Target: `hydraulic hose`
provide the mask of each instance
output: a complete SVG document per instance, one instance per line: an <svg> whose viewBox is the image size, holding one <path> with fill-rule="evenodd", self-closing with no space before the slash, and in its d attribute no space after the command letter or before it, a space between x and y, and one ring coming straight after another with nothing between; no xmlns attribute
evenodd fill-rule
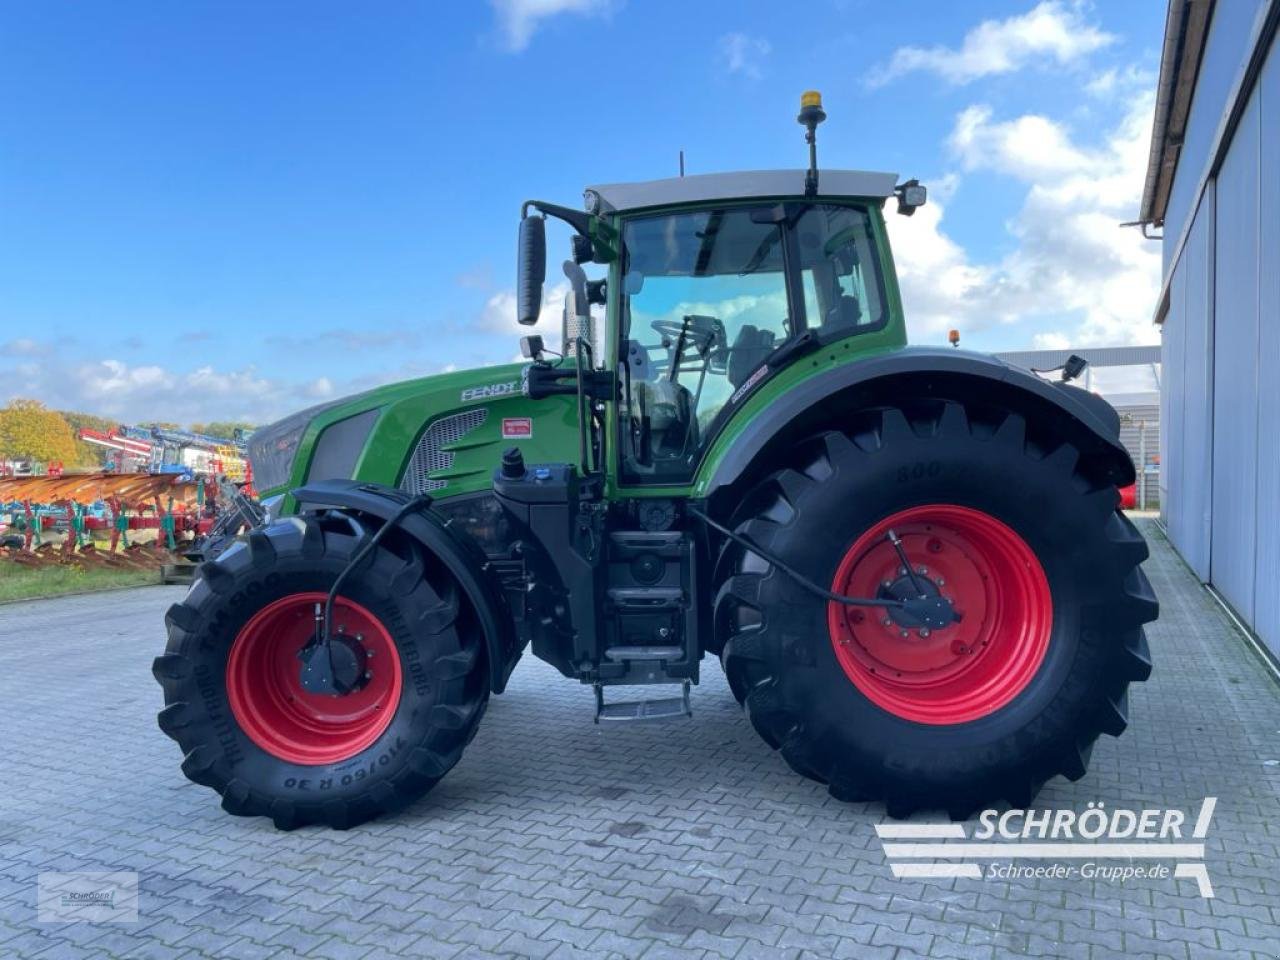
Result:
<svg viewBox="0 0 1280 960"><path fill-rule="evenodd" d="M340 587L349 574L361 563L386 535L411 513L427 508L431 503L433 498L428 495L417 495L405 503L400 509L369 537L335 579L327 595L323 613L321 634L317 641L324 644L330 670L330 677L334 676L334 668L332 656L332 615L334 603Z"/></svg>
<svg viewBox="0 0 1280 960"><path fill-rule="evenodd" d="M806 577L795 569L741 535L721 524L693 505L688 505L688 512L728 538L761 557L790 577L804 589L826 600L849 606L862 607L902 608L907 606L906 602L891 598L861 598L838 594L824 588Z"/></svg>

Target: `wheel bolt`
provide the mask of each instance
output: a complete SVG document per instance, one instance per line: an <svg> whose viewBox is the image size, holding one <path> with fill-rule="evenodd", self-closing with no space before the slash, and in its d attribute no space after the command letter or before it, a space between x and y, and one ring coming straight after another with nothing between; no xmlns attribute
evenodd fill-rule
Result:
<svg viewBox="0 0 1280 960"><path fill-rule="evenodd" d="M945 586L945 580L941 578L938 578L936 582L939 587Z"/></svg>
<svg viewBox="0 0 1280 960"><path fill-rule="evenodd" d="M930 634L930 630L927 628L922 628L918 631L920 638L927 638Z"/></svg>
<svg viewBox="0 0 1280 960"><path fill-rule="evenodd" d="M887 627L891 626L892 622L891 618L886 617L882 620L882 624Z"/></svg>
<svg viewBox="0 0 1280 960"><path fill-rule="evenodd" d="M908 636L908 631L904 630L900 630L900 637L903 638L907 638Z"/></svg>

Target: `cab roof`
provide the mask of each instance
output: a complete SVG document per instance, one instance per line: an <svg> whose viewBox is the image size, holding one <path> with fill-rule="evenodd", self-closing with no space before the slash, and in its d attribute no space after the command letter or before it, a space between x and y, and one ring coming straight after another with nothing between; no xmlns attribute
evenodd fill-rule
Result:
<svg viewBox="0 0 1280 960"><path fill-rule="evenodd" d="M618 213L647 208L708 201L795 196L803 196L806 173L803 169L715 173L629 183L596 185L586 188L600 197L599 212ZM893 195L897 177L895 173L846 170L820 169L818 196L885 198Z"/></svg>

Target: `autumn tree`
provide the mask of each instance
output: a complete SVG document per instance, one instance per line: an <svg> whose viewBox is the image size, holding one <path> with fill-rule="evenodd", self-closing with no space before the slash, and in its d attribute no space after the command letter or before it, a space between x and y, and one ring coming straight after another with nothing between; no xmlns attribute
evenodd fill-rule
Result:
<svg viewBox="0 0 1280 960"><path fill-rule="evenodd" d="M18 398L0 410L0 459L30 459L43 462L59 461L69 464L74 463L77 457L76 440L70 425L58 412L49 409L37 401Z"/></svg>
<svg viewBox="0 0 1280 960"><path fill-rule="evenodd" d="M248 431L254 429L254 425L245 421L212 421L208 422L191 424L191 431L217 438L232 439L237 429Z"/></svg>
<svg viewBox="0 0 1280 960"><path fill-rule="evenodd" d="M85 428L105 434L113 431L119 425L116 420L76 411L59 411L60 415L67 421L77 438L75 442L77 452L74 462L76 466L97 469L103 461L104 448L79 439L79 430Z"/></svg>

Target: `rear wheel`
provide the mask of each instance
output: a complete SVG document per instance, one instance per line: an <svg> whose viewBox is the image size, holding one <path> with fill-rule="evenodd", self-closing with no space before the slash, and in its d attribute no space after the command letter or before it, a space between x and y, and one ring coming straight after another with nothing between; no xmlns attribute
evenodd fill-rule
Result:
<svg viewBox="0 0 1280 960"><path fill-rule="evenodd" d="M345 579L333 610L333 639L326 649L310 646L330 586L358 551L365 531L342 515L285 519L231 547L215 561L203 564L188 597L168 611L169 644L152 668L166 695L159 726L184 750L183 773L222 794L223 808L236 815L268 815L281 829L315 823L344 828L403 807L429 790L458 760L482 717L489 693L479 631L452 576L408 538L388 537Z"/></svg>
<svg viewBox="0 0 1280 960"><path fill-rule="evenodd" d="M860 413L847 431L824 433L797 447L795 465L772 476L746 497L734 521L741 533L815 581L842 595L901 598L922 594L946 598L961 618L940 627L913 619L901 608L853 607L816 598L761 558L730 544L720 560L716 621L726 675L757 730L797 771L826 783L838 798L884 801L895 817L919 808L944 808L957 818L1001 800L1025 807L1050 776L1083 777L1092 744L1100 733L1120 734L1127 722L1127 686L1151 671L1142 624L1156 616L1156 602L1138 565L1147 555L1145 542L1116 507L1115 488L1091 479L1096 472L1076 448L1030 430L1019 413L969 409L957 402L923 401Z"/></svg>

